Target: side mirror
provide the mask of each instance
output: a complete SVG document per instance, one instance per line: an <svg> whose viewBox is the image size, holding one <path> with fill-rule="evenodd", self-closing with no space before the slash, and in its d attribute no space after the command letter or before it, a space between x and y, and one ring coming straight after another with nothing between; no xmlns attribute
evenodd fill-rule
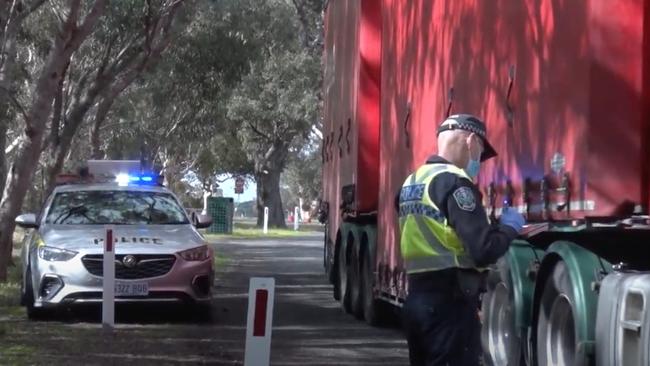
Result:
<svg viewBox="0 0 650 366"><path fill-rule="evenodd" d="M30 229L34 228L35 229L39 227L38 223L36 221L36 215L31 213L27 213L29 214L24 214L19 216L15 219L15 223L19 226L23 228Z"/></svg>
<svg viewBox="0 0 650 366"><path fill-rule="evenodd" d="M210 216L201 214L193 211L192 216L192 222L195 227L199 229L206 228L210 227L212 224L212 219Z"/></svg>

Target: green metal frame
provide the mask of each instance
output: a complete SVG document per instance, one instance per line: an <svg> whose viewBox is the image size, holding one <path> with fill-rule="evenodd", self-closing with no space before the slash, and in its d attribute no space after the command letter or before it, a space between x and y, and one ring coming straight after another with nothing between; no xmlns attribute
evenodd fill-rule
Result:
<svg viewBox="0 0 650 366"><path fill-rule="evenodd" d="M511 245L506 257L509 269L510 282L512 286L515 315L515 326L519 333L519 335L524 342L526 341L526 330L530 326L532 319L532 306L535 283L534 277L529 276L530 268L538 261L544 257L544 251L534 247L526 241L519 240L515 240Z"/></svg>

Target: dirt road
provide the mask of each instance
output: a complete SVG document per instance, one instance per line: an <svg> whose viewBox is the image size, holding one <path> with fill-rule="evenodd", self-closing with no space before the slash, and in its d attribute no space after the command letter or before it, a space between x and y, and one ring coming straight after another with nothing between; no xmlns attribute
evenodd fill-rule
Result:
<svg viewBox="0 0 650 366"><path fill-rule="evenodd" d="M399 330L371 328L343 313L331 295L331 287L324 280L322 272L322 234L307 235L303 237L263 240L259 239L218 240L214 245L221 259L215 286L214 321L206 324L193 319L177 307L117 307L118 325L113 334L104 334L98 321L98 309L89 309L66 316L61 320L42 322L28 322L22 311L13 310L0 315L0 365L46 364L51 365L122 365L126 364L149 365L207 364L212 365L241 365L243 360L247 304L248 279L252 276L268 276L276 279L276 294L272 336L271 365L408 365L406 344Z"/></svg>

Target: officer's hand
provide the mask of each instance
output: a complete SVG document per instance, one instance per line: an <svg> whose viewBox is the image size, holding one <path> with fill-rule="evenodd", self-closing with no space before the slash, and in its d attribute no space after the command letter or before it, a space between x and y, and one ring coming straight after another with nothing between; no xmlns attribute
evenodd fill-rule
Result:
<svg viewBox="0 0 650 366"><path fill-rule="evenodd" d="M525 219L517 210L510 208L504 208L501 215L500 220L500 224L512 227L518 233L520 233L525 223Z"/></svg>

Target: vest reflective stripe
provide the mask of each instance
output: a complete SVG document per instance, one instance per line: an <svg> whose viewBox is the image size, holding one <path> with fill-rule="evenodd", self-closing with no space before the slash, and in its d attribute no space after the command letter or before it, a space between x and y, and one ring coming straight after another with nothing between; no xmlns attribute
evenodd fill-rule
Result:
<svg viewBox="0 0 650 366"><path fill-rule="evenodd" d="M423 272L456 267L465 268L475 268L473 261L465 251L464 246L436 205L430 199L428 194L429 186L438 174L448 172L469 179L463 170L449 164L426 164L415 171L405 182L400 193L400 205L399 220L401 232L401 250L405 263L407 273Z"/></svg>
<svg viewBox="0 0 650 366"><path fill-rule="evenodd" d="M421 184L425 182L431 176L448 170L447 164L432 164L429 166L425 165L417 170L412 176L415 181L411 184L415 184L417 183ZM420 172L420 170L424 170L424 172Z"/></svg>
<svg viewBox="0 0 650 366"><path fill-rule="evenodd" d="M442 256L450 251L445 245L440 242L440 238L438 238L434 232L430 230L430 229L424 221L424 218L420 216L416 216L413 218L416 223L418 228L422 233L424 238L428 243L435 253ZM451 265L455 264L455 261L449 264Z"/></svg>
<svg viewBox="0 0 650 366"><path fill-rule="evenodd" d="M415 221L417 224L425 239L441 260L436 263L444 268L458 267L463 268L475 268L473 261L466 255L457 255L453 254L453 249L445 246L430 228L426 224L423 217L414 217Z"/></svg>
<svg viewBox="0 0 650 366"><path fill-rule="evenodd" d="M448 253L447 255L433 256L409 259L405 264L406 269L408 274L426 272L431 271L431 268L450 268L455 267L447 265L451 262L455 262L457 258L459 263L457 267L464 268L474 268L473 263L470 259L464 256L457 257Z"/></svg>

